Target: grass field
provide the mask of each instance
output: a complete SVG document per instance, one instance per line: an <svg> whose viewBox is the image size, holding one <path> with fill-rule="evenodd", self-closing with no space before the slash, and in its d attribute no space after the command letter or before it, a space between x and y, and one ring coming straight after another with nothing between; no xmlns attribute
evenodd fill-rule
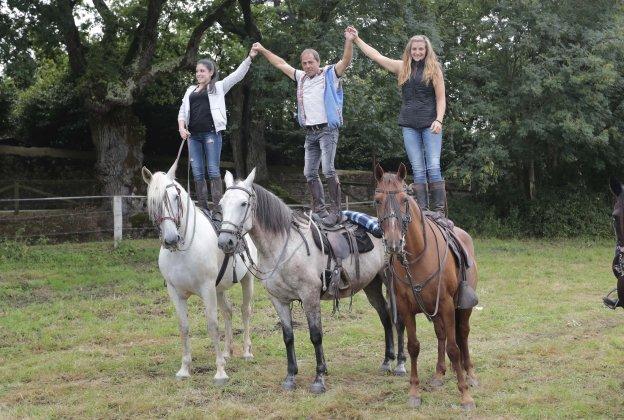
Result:
<svg viewBox="0 0 624 420"><path fill-rule="evenodd" d="M351 312L346 301L341 314L331 317L331 302L323 304L324 342L328 367L327 394L312 396L307 389L314 376L314 354L301 308L295 305L296 345L299 364L298 389L288 394L279 387L287 368L279 323L261 285L256 282L252 340L255 359L249 363L241 359L240 289L236 286L231 293L235 306L235 355L226 365L231 382L222 388L213 386L214 360L198 298L190 298L193 363L192 379L180 382L174 378L181 356L176 316L168 298L156 263L158 243L154 240L126 242L116 251L107 243L24 246L0 243L0 417L144 417L196 418L201 417L348 418L455 417L462 415L455 379L449 367L444 388L423 393L423 406L415 411L407 407L408 378L383 375L377 371L383 355L383 332L376 315L362 294L354 298ZM475 242L480 269L479 293L481 309L472 314L471 350L481 385L472 391L477 407L469 417L533 418L538 417L620 417L624 411L624 310L610 311L601 305L601 296L616 283L611 273L612 242L565 241L554 243L481 239ZM419 370L422 380L428 380L435 368L436 344L432 326L419 315L418 329L421 346Z"/></svg>

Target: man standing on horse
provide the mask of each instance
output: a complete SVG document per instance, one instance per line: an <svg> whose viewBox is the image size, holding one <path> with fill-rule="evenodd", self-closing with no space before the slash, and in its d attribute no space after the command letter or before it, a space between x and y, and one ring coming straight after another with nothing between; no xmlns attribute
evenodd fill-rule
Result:
<svg viewBox="0 0 624 420"><path fill-rule="evenodd" d="M341 187L334 165L339 133L338 129L342 124L342 105L343 93L340 79L352 60L354 34L345 31L345 43L342 59L334 65L320 67L320 58L318 52L313 49L305 49L300 55L302 70L296 70L283 59L266 49L259 43L255 43L252 48L260 53L273 65L297 83L298 121L305 130L305 159L304 172L312 198L312 210L328 225L332 225L343 219L340 212L341 196ZM331 204L328 212L325 205L324 190L318 174L320 164L327 182Z"/></svg>

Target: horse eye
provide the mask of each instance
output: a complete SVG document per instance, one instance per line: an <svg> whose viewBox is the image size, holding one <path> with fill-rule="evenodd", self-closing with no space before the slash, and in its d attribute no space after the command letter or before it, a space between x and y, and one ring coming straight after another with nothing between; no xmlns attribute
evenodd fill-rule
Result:
<svg viewBox="0 0 624 420"><path fill-rule="evenodd" d="M247 202L243 202L242 204L241 202L241 207L246 207L248 203Z"/></svg>

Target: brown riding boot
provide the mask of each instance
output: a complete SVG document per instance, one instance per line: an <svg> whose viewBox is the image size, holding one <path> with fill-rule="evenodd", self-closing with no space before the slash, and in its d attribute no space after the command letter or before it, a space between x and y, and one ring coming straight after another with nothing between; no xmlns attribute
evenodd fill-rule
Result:
<svg viewBox="0 0 624 420"><path fill-rule="evenodd" d="M341 211L341 188L339 180L337 174L332 177L327 179L330 201L329 216L323 218L323 223L329 226L332 226L342 221L343 217Z"/></svg>
<svg viewBox="0 0 624 420"><path fill-rule="evenodd" d="M323 186L319 178L308 182L308 186L312 197L312 212L317 214L321 218L326 218L329 214L326 209L324 193Z"/></svg>
<svg viewBox="0 0 624 420"><path fill-rule="evenodd" d="M220 176L218 177L210 178L212 199L213 203L212 214L212 219L216 222L220 223L222 220L222 214L219 202L222 196L222 180Z"/></svg>
<svg viewBox="0 0 624 420"><path fill-rule="evenodd" d="M410 187L411 187L411 194L417 202L421 210L425 211L429 210L429 202L427 184L425 183L412 183Z"/></svg>
<svg viewBox="0 0 624 420"><path fill-rule="evenodd" d="M445 180L433 182L428 184L428 188L431 195L430 198L430 210L438 213L442 216L446 218L447 214L446 210L447 208L445 184Z"/></svg>
<svg viewBox="0 0 624 420"><path fill-rule="evenodd" d="M208 210L208 206L207 197L208 193L207 188L207 184L205 178L200 180L195 180L195 188L197 203L198 206L207 210Z"/></svg>

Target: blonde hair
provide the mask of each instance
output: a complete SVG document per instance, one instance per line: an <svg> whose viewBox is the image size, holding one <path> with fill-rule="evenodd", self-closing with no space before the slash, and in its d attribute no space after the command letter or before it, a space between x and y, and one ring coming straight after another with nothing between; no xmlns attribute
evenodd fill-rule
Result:
<svg viewBox="0 0 624 420"><path fill-rule="evenodd" d="M423 35L415 35L409 39L405 47L402 57L402 67L398 76L398 84L401 86L408 81L412 73L412 65L411 48L413 43L418 41L426 43L426 52L423 76L423 82L428 86L441 69L437 56L431 45L429 38Z"/></svg>

